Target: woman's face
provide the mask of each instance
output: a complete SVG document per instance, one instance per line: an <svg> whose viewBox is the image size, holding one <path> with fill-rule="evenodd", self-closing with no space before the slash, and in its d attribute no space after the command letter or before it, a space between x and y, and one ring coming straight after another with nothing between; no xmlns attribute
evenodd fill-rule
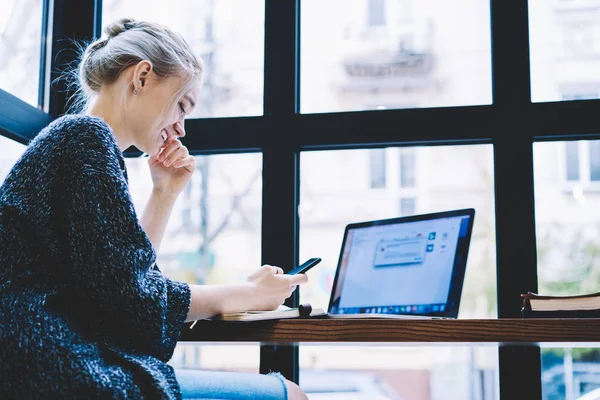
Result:
<svg viewBox="0 0 600 400"><path fill-rule="evenodd" d="M198 84L185 91L180 91L185 83L185 78L175 77L160 78L151 68L146 68L146 72L138 75L137 65L134 75L134 88L137 84L138 94L131 97L127 104L126 117L128 128L132 135L133 143L139 150L150 155L158 154L165 143L175 138L184 136L185 132L183 126L184 118L191 113L197 102L199 91ZM140 79L136 83L135 79Z"/></svg>

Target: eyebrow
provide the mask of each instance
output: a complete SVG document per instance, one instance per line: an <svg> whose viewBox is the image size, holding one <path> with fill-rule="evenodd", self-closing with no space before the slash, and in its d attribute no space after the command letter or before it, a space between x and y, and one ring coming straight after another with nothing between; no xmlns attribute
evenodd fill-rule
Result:
<svg viewBox="0 0 600 400"><path fill-rule="evenodd" d="M192 108L195 108L195 102L192 100L191 96L187 95L186 94L183 98L188 100Z"/></svg>

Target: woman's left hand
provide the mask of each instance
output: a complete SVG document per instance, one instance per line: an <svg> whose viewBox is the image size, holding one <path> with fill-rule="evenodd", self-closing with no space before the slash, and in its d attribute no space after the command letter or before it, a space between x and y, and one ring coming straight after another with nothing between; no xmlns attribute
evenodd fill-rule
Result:
<svg viewBox="0 0 600 400"><path fill-rule="evenodd" d="M196 162L194 157L189 155L188 149L173 135L170 140L166 143L158 154L150 156L148 161L155 190L166 195L176 197L180 194L189 182L196 167ZM176 123L173 128L180 131L180 136L184 136L183 127L180 123Z"/></svg>

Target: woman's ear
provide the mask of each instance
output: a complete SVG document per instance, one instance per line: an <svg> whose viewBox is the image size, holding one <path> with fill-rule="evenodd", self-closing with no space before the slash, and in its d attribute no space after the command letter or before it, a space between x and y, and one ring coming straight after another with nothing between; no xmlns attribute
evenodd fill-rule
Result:
<svg viewBox="0 0 600 400"><path fill-rule="evenodd" d="M145 87L148 82L149 75L153 69L152 63L148 60L142 60L135 66L133 76L133 87L135 92L138 94L142 87Z"/></svg>

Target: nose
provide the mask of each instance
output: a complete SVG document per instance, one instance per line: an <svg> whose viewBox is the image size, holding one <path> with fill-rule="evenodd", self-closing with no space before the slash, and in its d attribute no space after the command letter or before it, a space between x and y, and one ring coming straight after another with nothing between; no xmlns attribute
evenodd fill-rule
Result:
<svg viewBox="0 0 600 400"><path fill-rule="evenodd" d="M183 118L182 120L176 123L179 124L177 131L176 129L175 131L177 136L180 137L184 137L186 133L185 131Z"/></svg>

